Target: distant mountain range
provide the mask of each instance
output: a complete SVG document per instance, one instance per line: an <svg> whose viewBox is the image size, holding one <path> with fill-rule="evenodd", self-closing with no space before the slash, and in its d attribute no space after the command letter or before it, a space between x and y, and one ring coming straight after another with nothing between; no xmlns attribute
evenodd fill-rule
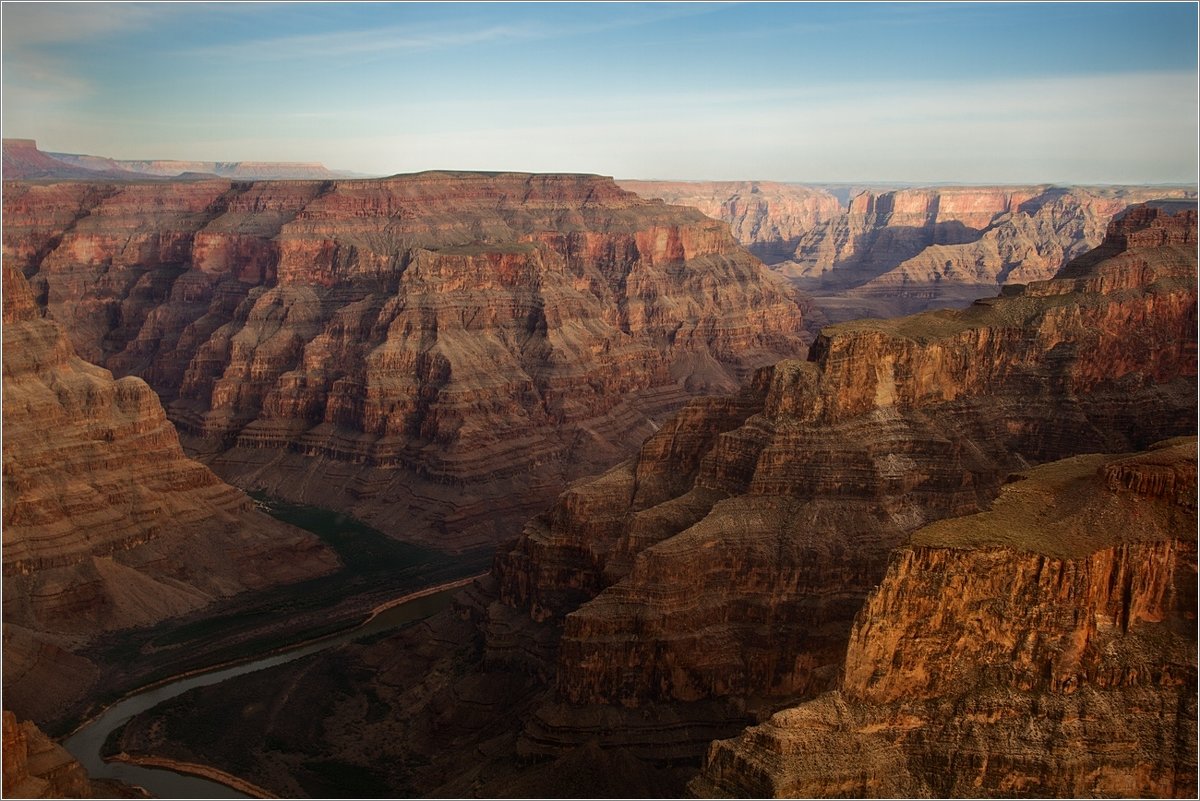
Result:
<svg viewBox="0 0 1200 801"><path fill-rule="evenodd" d="M123 160L91 155L39 151L35 140L4 138L3 143L3 177L7 179L30 180L50 179L55 180L142 180L158 178L219 177L249 180L324 179L370 177L366 175L342 170L331 170L317 162L206 161L184 160Z"/></svg>

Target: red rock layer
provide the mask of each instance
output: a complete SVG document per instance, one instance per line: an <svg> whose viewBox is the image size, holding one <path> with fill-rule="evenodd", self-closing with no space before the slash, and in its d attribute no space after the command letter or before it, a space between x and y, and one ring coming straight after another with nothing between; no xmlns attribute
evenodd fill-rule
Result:
<svg viewBox="0 0 1200 801"><path fill-rule="evenodd" d="M702 795L767 796L1055 796L1194 797L1196 790L1196 440L1191 438L1132 457L1080 457L1036 468L1005 489L990 512L934 524L914 535L914 546L894 553L886 576L856 618L839 691L776 715L735 739L714 743L692 791Z"/></svg>
<svg viewBox="0 0 1200 801"><path fill-rule="evenodd" d="M730 699L747 714L833 687L855 612L882 576L891 550L922 524L985 509L1011 470L1083 451L1122 451L1195 429L1195 245L1173 243L1148 247L1130 246L1080 274L1035 284L960 312L940 311L894 321L867 321L830 327L816 340L808 362L783 362L763 372L736 398L695 403L646 442L638 458L566 493L552 510L530 522L521 538L498 555L495 566L501 604L528 614L524 643L553 642L561 625L559 646L515 648L517 618L493 607L488 619L492 658L552 676L561 702L643 710L653 719L662 706ZM1172 216L1156 210L1112 224L1113 241L1159 224L1177 232L1180 243L1195 237L1195 208ZM547 753L571 741L570 714L549 708L527 731L530 753Z"/></svg>
<svg viewBox="0 0 1200 801"><path fill-rule="evenodd" d="M140 378L113 379L108 371L78 359L58 324L43 318L23 278L8 261L4 266L4 333L3 550L5 703L22 715L45 721L70 699L88 692L94 668L71 653L103 631L150 624L203 607L219 597L329 572L337 561L314 537L256 512L249 497L221 481L207 468L185 456L156 396Z"/></svg>
<svg viewBox="0 0 1200 801"><path fill-rule="evenodd" d="M82 766L63 748L52 741L30 721L19 722L11 711L3 710L3 798L89 798L93 796L92 787Z"/></svg>
<svg viewBox="0 0 1200 801"><path fill-rule="evenodd" d="M9 185L5 194L5 255L26 273L54 319L63 321L80 354L121 374L141 375L160 393L187 442L227 478L309 502L349 509L386 530L456 549L493 541L503 522L549 501L567 479L613 464L690 395L734 389L755 367L804 351L793 292L735 244L725 227L691 210L643 200L596 176L428 173L376 181L259 183L201 182L142 185ZM394 514L396 503L412 508L408 519Z"/></svg>

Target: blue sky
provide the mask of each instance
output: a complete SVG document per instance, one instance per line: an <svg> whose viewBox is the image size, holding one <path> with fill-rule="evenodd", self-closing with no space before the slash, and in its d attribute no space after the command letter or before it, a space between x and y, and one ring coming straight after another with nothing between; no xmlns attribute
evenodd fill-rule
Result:
<svg viewBox="0 0 1200 801"><path fill-rule="evenodd" d="M329 166L375 174L450 169L592 172L629 178L768 179L789 181L1028 182L1112 183L1195 182L1197 169L1197 7L1195 3L795 3L401 4L169 3L5 3L3 7L3 132L8 137L36 138L43 149L131 158L322 161Z"/></svg>

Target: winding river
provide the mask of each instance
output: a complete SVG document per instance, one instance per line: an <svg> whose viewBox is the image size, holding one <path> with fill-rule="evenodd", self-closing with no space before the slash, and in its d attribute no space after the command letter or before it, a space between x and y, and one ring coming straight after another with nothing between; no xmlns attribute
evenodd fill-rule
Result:
<svg viewBox="0 0 1200 801"><path fill-rule="evenodd" d="M250 798L222 783L163 769L118 762L106 762L101 757L101 750L109 735L131 718L193 688L215 684L230 678L285 663L354 639L393 629L430 616L446 607L459 588L473 579L467 578L431 592L427 590L406 596L383 608L361 625L338 634L306 643L253 660L184 677L147 689L113 704L66 739L63 744L85 768L92 779L115 779L144 788L155 796L163 798Z"/></svg>

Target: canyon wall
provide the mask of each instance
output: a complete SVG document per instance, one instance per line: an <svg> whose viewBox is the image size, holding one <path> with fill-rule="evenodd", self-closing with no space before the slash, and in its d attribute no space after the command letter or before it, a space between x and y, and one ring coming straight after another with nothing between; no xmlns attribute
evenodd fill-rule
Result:
<svg viewBox="0 0 1200 801"><path fill-rule="evenodd" d="M644 442L638 456L596 478L576 483L497 554L492 573L458 596L453 610L415 628L193 693L137 719L123 732L119 749L216 764L282 794L329 794L333 777L354 776L364 795L560 797L571 794L628 797L680 796L714 740L730 738L808 699L834 698L859 611L904 553L929 554L934 543L914 544L913 533L932 523L987 510L1015 471L1077 453L1129 453L1174 435L1196 433L1196 210L1146 207L1113 223L1103 251L1075 262L1059 278L1020 287L966 309L829 327L804 362L787 360L759 372L736 394L692 401ZM1185 466L1087 456L1083 485L1105 463L1104 486L1122 495L1114 507L1065 491L1096 513L1081 526L1059 526L1063 550L1005 559L969 567L995 586L1017 562L1027 579L1015 602L1034 597L1041 580L1058 587L1050 560L1075 560L1111 528L1133 538L1081 568L1063 566L1064 584L1105 593L1105 612L1120 621L1127 576L1133 615L1156 615L1168 571L1176 583L1166 605L1187 599L1188 549L1159 540L1141 545L1147 522L1195 518L1181 500L1195 494ZM994 644L980 646L999 671L1010 639L1019 656L1014 672L1037 681L1053 649L1088 631L1075 607L1041 614L1045 632L1026 634L1002 596L973 606L996 631ZM842 744L826 753L827 792L837 792L840 766L880 765L874 775L902 777L894 751L858 747L822 730L811 736ZM741 768L747 758L696 791L765 794L808 789ZM897 623L883 642L914 647L897 676L915 687L923 660L939 657ZM1170 694L1145 684L1130 701L1163 712L1163 743L1177 732ZM908 594L901 588L886 597L911 603L914 626L938 619L930 591ZM1037 749L1078 744L1034 716ZM957 634L946 612L938 643L971 642L975 628ZM944 775L970 777L975 753L960 764L940 758ZM864 646L861 672L869 683L884 655ZM1138 579L1135 562L1171 559L1175 566ZM1103 707L1062 714L1062 727L1107 713ZM1076 664L1126 682L1093 653ZM1188 677L1186 660L1146 676ZM1040 485L1029 479L1008 484L1009 493ZM1166 519L1150 507L1174 498ZM1085 740L1099 743L1112 716ZM1195 643L1194 619L1179 630ZM913 782L878 785L902 793ZM941 668L927 679L956 680ZM869 791L847 779L849 794Z"/></svg>
<svg viewBox="0 0 1200 801"><path fill-rule="evenodd" d="M835 196L819 188L766 181L671 181L619 180L618 186L647 198L657 198L671 204L691 206L712 218L728 223L736 239L752 253L769 265L790 259L802 238L842 217L844 211Z"/></svg>
<svg viewBox="0 0 1200 801"><path fill-rule="evenodd" d="M251 500L201 464L186 457L155 393L138 377L114 379L109 371L78 359L60 326L43 315L15 265L5 260L3 288L3 528L4 704L21 716L45 722L91 691L98 667L76 652L103 632L147 625L192 611L235 593L322 575L336 568L338 559L312 536L256 511Z"/></svg>
<svg viewBox="0 0 1200 801"><path fill-rule="evenodd" d="M492 544L553 498L568 481L610 465L629 453L665 416L693 395L734 390L756 367L805 352L795 292L737 245L725 226L689 209L643 200L597 176L455 173L427 173L375 181L6 184L4 257L28 277L40 302L64 327L80 355L121 375L143 377L161 397L186 446L230 482L349 512L390 533L453 551Z"/></svg>
<svg viewBox="0 0 1200 801"><path fill-rule="evenodd" d="M934 523L914 534L911 545L893 554L886 576L856 617L837 691L778 714L734 739L714 743L691 790L700 795L788 797L1097 797L1194 797L1196 793L1196 439L1192 437L1121 457L1091 455L1045 465L1014 477L988 512Z"/></svg>
<svg viewBox="0 0 1200 801"><path fill-rule="evenodd" d="M729 222L740 242L812 297L812 323L836 322L862 317L892 317L943 307L961 307L978 297L994 296L1004 284L1049 279L1072 258L1099 246L1110 218L1129 206L1159 198L1196 198L1195 190L1170 187L1060 187L1048 185L995 187L936 187L856 191L841 208L832 194L817 188L754 182L626 182L621 186L671 202L692 205L712 217Z"/></svg>
<svg viewBox="0 0 1200 801"><path fill-rule="evenodd" d="M637 458L567 492L552 510L531 520L522 536L496 557L499 600L488 609L490 659L542 675L557 691L525 727L525 754L548 756L606 730L600 742L628 746L633 731L644 757L681 757L695 742L659 742L640 720L689 719L690 732L712 731L714 721L752 720L790 698L808 697L833 688L856 611L884 574L891 551L923 524L985 510L1012 470L1082 452L1122 452L1195 430L1196 216L1194 207L1180 210L1139 207L1112 224L1105 253L1066 267L1059 278L1018 287L961 311L943 310L895 320L869 320L826 327L804 362L784 361L762 372L735 398L696 401L646 442Z"/></svg>

